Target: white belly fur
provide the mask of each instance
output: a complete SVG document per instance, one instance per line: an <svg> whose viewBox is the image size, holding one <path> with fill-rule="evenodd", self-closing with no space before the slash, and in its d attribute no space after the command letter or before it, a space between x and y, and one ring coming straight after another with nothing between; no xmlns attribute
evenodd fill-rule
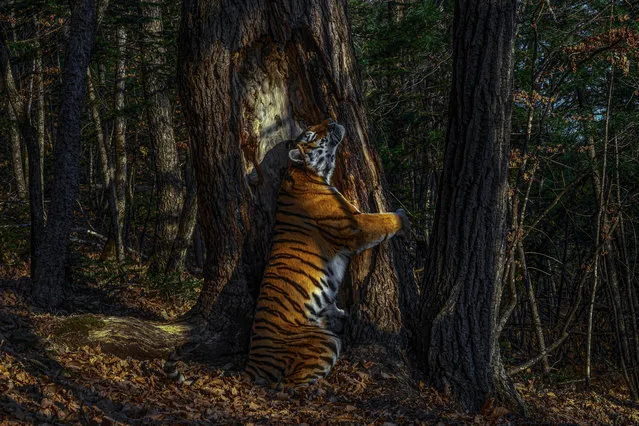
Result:
<svg viewBox="0 0 639 426"><path fill-rule="evenodd" d="M324 303L324 298L322 297L322 293L326 294L330 299L334 301L342 281L343 281L349 263L349 259L346 253L339 253L326 264L326 270L329 272L319 281L328 283L330 281L335 284L335 291L332 290L328 284L323 286L323 289L317 289L312 292L319 297L322 302L321 306L317 305L315 298L311 298L310 302L312 307L317 311L320 311L328 307ZM340 314L344 314L343 310L337 308L333 302L333 309Z"/></svg>

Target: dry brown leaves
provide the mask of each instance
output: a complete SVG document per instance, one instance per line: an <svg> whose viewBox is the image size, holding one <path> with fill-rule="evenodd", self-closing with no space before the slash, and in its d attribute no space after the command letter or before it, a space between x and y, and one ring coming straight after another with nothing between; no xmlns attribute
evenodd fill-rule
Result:
<svg viewBox="0 0 639 426"><path fill-rule="evenodd" d="M162 371L163 360L121 359L103 352L100 347L86 347L74 350L52 344L47 338L56 317L49 314L34 314L27 307L18 287L25 284L24 280L0 283L0 419L6 423L127 424L225 424L232 423L255 424L452 424L485 424L545 422L639 424L639 408L628 400L628 391L617 381L603 381L587 393L569 385L549 386L534 378L519 381L517 388L531 409L531 418L525 419L489 400L480 414L472 415L460 412L452 400L424 383L415 380L415 374L404 362L392 360L383 349L372 347L353 349L342 357L327 379L305 388L294 390L270 390L243 381L238 371L224 371L199 364L184 364L181 371L194 382L187 386L179 386L166 379ZM141 289L122 290L117 294L111 291L110 296L124 297L140 304L134 307L155 312L166 308L159 299L129 298Z"/></svg>

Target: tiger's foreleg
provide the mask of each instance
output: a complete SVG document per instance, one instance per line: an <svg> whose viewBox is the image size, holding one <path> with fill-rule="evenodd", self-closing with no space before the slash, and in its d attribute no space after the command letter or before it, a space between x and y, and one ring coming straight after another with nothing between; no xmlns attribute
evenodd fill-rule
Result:
<svg viewBox="0 0 639 426"><path fill-rule="evenodd" d="M399 233L407 233L410 228L410 221L403 210L399 209L396 213L373 213L369 214L361 213L354 216L358 227L355 234L353 251L358 252L371 248Z"/></svg>
<svg viewBox="0 0 639 426"><path fill-rule="evenodd" d="M338 307L334 299L330 304L325 307L320 313L320 314L324 319L327 329L337 334L343 334L346 321L349 316L347 312L343 310Z"/></svg>

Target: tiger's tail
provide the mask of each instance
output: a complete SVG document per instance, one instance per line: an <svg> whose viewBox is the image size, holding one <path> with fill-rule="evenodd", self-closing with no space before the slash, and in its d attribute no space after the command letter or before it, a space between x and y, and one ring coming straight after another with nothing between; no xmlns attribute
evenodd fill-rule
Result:
<svg viewBox="0 0 639 426"><path fill-rule="evenodd" d="M163 367L164 372L169 379L176 381L178 385L190 383L178 368L178 362L199 347L201 343L190 342L178 347L172 352L169 354L168 358Z"/></svg>

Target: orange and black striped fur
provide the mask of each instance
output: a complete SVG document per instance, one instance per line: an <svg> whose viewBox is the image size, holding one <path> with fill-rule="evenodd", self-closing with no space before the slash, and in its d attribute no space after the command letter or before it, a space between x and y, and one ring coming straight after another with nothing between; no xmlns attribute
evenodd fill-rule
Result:
<svg viewBox="0 0 639 426"><path fill-rule="evenodd" d="M361 212L344 198L337 189L329 184L335 164L335 152L345 133L344 127L328 120L307 130L298 138L297 148L288 152L291 160L287 177L283 180L278 198L275 229L269 262L266 268L256 308L246 373L261 383L299 385L312 382L327 375L339 356L341 345L339 335L347 314L336 306L335 299L352 254L371 248L409 226L407 216L400 210L396 213L365 214Z"/></svg>

